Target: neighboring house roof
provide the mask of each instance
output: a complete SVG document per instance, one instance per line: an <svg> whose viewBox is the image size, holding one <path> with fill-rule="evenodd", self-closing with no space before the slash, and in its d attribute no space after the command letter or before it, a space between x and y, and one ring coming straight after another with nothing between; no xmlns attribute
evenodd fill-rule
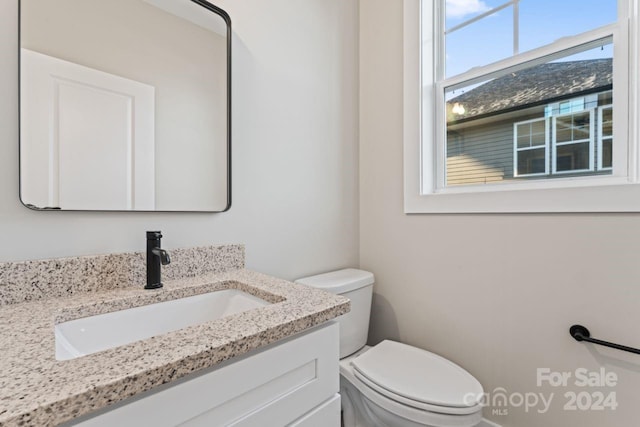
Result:
<svg viewBox="0 0 640 427"><path fill-rule="evenodd" d="M583 93L590 93L607 90L612 87L612 59L595 59L588 60L548 63L517 71L495 79L472 89L448 101L447 106L448 117L452 118L451 109L457 103L464 105L465 114L454 114L456 122L481 116L492 115L505 110L511 111L570 97Z"/></svg>

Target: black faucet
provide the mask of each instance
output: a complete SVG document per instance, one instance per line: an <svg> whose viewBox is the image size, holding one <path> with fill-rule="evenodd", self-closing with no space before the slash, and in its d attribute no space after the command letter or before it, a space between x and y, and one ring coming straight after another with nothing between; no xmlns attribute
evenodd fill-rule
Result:
<svg viewBox="0 0 640 427"><path fill-rule="evenodd" d="M161 241L162 235L160 231L147 231L147 284L145 285L145 289L157 289L162 287L161 278L161 265L168 265L170 262L169 254L165 250L161 249Z"/></svg>

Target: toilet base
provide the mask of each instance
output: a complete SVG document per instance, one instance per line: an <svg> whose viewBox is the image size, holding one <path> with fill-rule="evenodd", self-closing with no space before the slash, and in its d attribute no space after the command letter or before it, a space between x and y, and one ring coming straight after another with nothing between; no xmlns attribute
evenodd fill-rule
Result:
<svg viewBox="0 0 640 427"><path fill-rule="evenodd" d="M340 390L342 406L342 427L473 427L479 425L482 419L480 413L473 416L461 416L438 414L432 413L431 416L437 424L431 423L427 424L415 422L411 420L392 413L372 402L361 394L353 385L341 377L340 382Z"/></svg>
<svg viewBox="0 0 640 427"><path fill-rule="evenodd" d="M341 383L340 390L342 405L342 418L343 422L342 427L439 427L437 426L427 426L423 424L419 424L407 419L401 419L374 404L364 397L360 395L359 391L352 385L345 381L341 377Z"/></svg>

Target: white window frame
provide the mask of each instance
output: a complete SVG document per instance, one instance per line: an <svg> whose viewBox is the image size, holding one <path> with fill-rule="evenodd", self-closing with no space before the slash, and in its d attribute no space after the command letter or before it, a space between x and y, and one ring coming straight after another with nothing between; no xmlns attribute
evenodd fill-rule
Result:
<svg viewBox="0 0 640 427"><path fill-rule="evenodd" d="M555 115L552 118L552 174L555 175L571 174L589 172L595 172L594 147L594 130L595 108L576 111ZM556 125L558 117L559 118L575 115L589 113L589 139L574 140L563 142L557 142L557 127ZM557 155L558 147L577 144L582 144L588 141L589 147L589 167L585 169L580 169L565 171L557 171Z"/></svg>
<svg viewBox="0 0 640 427"><path fill-rule="evenodd" d="M547 117L532 119L513 123L513 135L514 149L513 164L514 178L519 177L528 177L545 176L549 174L549 165L550 161L549 152L549 121ZM534 122L545 121L545 144L532 147L518 148L518 132L517 130L519 125L534 123ZM518 152L543 148L543 146L545 150L545 171L542 173L520 174L518 168Z"/></svg>
<svg viewBox="0 0 640 427"><path fill-rule="evenodd" d="M601 171L612 170L612 167L603 167L603 143L605 138L613 140L613 136L603 136L603 110L608 109L613 109L613 104L598 106L598 122L597 145L598 156L597 163L597 168Z"/></svg>
<svg viewBox="0 0 640 427"><path fill-rule="evenodd" d="M640 120L638 105L638 14L638 0L619 0L618 6L619 14L628 18L581 35L561 39L556 45L543 47L497 63L479 67L447 81L447 87L472 84L474 79L485 80L510 67L516 68L523 62L534 61L584 43L611 37L614 43L614 130L613 174L606 176L568 177L556 180L540 180L536 182L525 182L447 187L443 187L445 161L442 146L434 141L444 141L443 97L435 95L444 91L443 87L435 83L435 61L422 61L421 55L435 59L439 31L438 27L421 32L420 19L438 24L434 17L441 14L440 1L404 0L404 117L405 213L485 212L595 212L640 211L638 124ZM615 111L628 111L629 115L620 113ZM426 7L420 8L423 1Z"/></svg>

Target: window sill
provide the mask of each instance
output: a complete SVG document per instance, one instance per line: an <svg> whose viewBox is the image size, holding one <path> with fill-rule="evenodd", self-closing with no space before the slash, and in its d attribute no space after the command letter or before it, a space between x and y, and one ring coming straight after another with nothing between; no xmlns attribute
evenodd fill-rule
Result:
<svg viewBox="0 0 640 427"><path fill-rule="evenodd" d="M483 184L456 185L434 191L433 194L450 194L473 193L502 192L502 191L551 190L566 190L574 188L609 186L632 185L626 177L614 177L609 175L607 176L591 176L568 178L551 178L543 180L515 180Z"/></svg>
<svg viewBox="0 0 640 427"><path fill-rule="evenodd" d="M448 189L442 192L427 194L405 194L405 213L543 213L608 212L635 212L640 211L640 184L629 183L622 179L610 178L609 184L594 186L593 185L569 188L521 189L495 188L470 191L469 189Z"/></svg>

